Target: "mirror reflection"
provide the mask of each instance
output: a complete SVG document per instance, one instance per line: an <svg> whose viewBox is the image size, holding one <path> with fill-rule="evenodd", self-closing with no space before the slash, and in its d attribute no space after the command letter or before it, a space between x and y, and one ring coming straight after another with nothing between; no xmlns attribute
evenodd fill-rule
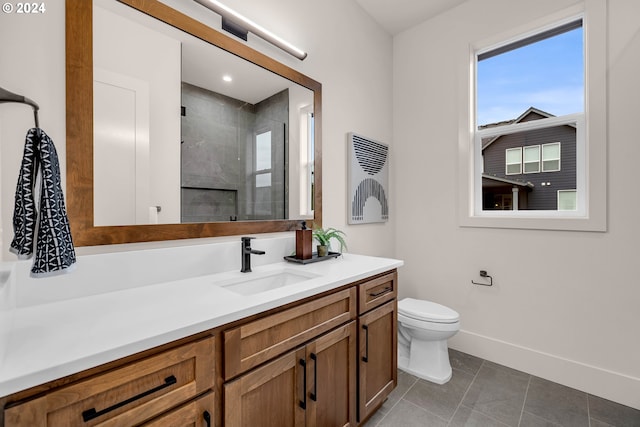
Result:
<svg viewBox="0 0 640 427"><path fill-rule="evenodd" d="M98 226L190 223L313 218L313 115L314 93L308 89L113 0L95 0L93 12L94 110L94 224Z"/></svg>

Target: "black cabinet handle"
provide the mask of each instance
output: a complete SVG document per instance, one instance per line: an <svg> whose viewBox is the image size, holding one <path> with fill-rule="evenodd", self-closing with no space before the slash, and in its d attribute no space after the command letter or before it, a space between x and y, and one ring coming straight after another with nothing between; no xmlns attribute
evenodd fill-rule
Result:
<svg viewBox="0 0 640 427"><path fill-rule="evenodd" d="M211 427L211 417L209 412L208 411L204 411L203 413L203 417L206 423L207 427Z"/></svg>
<svg viewBox="0 0 640 427"><path fill-rule="evenodd" d="M365 339L366 345L365 350L365 354L362 358L362 362L363 360L366 364L368 362L369 344L369 339L368 326L366 325L362 325L362 327L365 331Z"/></svg>
<svg viewBox="0 0 640 427"><path fill-rule="evenodd" d="M310 395L311 400L316 401L317 401L317 355L314 353L310 353L310 357L314 362L314 384L313 391Z"/></svg>
<svg viewBox="0 0 640 427"><path fill-rule="evenodd" d="M300 359L299 362L300 364L303 368L304 373L303 380L304 396L304 400L299 401L299 405L301 408L306 410L307 392L307 379L306 366L306 362L304 359Z"/></svg>
<svg viewBox="0 0 640 427"><path fill-rule="evenodd" d="M163 389L177 383L177 380L175 376L171 375L165 379L164 384L160 385L123 401L115 404L105 409L98 411L94 408L89 409L82 412L82 415L84 422L87 422L112 411L122 407L137 400L141 399L147 396Z"/></svg>
<svg viewBox="0 0 640 427"><path fill-rule="evenodd" d="M394 289L391 287L386 287L381 290L381 291L374 293L369 293L369 296L374 297L378 297L387 293L391 292Z"/></svg>

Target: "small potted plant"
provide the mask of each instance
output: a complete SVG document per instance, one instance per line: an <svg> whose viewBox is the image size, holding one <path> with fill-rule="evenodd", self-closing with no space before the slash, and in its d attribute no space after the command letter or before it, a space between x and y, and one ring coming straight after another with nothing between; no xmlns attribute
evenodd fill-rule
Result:
<svg viewBox="0 0 640 427"><path fill-rule="evenodd" d="M318 256L320 257L328 255L332 239L337 240L340 244L340 251L347 247L344 239L345 233L341 231L334 228L329 228L325 229L321 228L316 228L318 229L313 230L313 237L318 243L317 248Z"/></svg>

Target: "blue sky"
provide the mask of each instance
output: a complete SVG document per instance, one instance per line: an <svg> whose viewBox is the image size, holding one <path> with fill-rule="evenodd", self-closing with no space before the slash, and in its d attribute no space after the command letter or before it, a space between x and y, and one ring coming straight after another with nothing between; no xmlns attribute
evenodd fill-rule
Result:
<svg viewBox="0 0 640 427"><path fill-rule="evenodd" d="M482 125L517 118L527 109L532 106L557 116L584 111L583 34L582 27L560 35L478 62L478 124Z"/></svg>

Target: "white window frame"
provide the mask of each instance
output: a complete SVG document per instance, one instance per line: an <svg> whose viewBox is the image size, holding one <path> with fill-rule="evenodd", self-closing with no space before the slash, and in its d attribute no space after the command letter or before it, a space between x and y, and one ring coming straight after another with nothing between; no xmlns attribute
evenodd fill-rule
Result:
<svg viewBox="0 0 640 427"><path fill-rule="evenodd" d="M315 120L314 116L313 105L306 105L299 108L300 132L300 155L299 159L300 177L300 188L299 192L300 196L299 206L300 212L300 217L304 219L313 219L314 215L313 203L314 171L314 157L315 143L314 134Z"/></svg>
<svg viewBox="0 0 640 427"><path fill-rule="evenodd" d="M522 168L523 174L539 173L541 169L541 149L540 145L531 145L529 146L524 146L523 149L522 161L523 163ZM527 149L531 149L536 147L538 155L537 160L534 162L526 160L526 154ZM533 171L527 171L526 166L528 164L532 164L537 163L537 169Z"/></svg>
<svg viewBox="0 0 640 427"><path fill-rule="evenodd" d="M514 147L505 149L505 175L519 175L523 173L523 147ZM519 159L517 163L509 162L509 151L519 151ZM516 165L514 164L519 164L519 168L518 172L509 172L509 166Z"/></svg>
<svg viewBox="0 0 640 427"><path fill-rule="evenodd" d="M468 79L461 79L459 101L462 108L459 115L458 168L459 178L459 225L465 227L479 227L595 231L607 231L607 114L606 54L607 36L607 0L585 0L581 4L570 7L488 39L470 43L468 51L460 57L459 67L461 75L467 75ZM549 118L494 128L475 130L475 67L477 51L488 51L526 37L575 20L583 19L585 75L585 114ZM577 125L577 139L583 142L577 144L577 164L581 165L577 177L578 203L581 207L575 211L483 211L481 192L482 153L481 138L499 134L512 133L539 128L573 123Z"/></svg>
<svg viewBox="0 0 640 427"><path fill-rule="evenodd" d="M560 142L551 143L543 144L541 148L541 160L540 160L542 172L557 172L561 171L561 167L562 149ZM544 153L544 147L550 146L557 145L558 147L558 156L556 160L556 158L550 159L546 159L547 161L554 160L558 161L558 169L545 169L544 164L545 160Z"/></svg>
<svg viewBox="0 0 640 427"><path fill-rule="evenodd" d="M557 208L559 211L563 211L572 212L575 210L561 210L560 207L560 194L563 193L567 193L571 192L576 194L576 199L577 197L576 204L577 207L577 201L579 200L576 189L566 189L564 190L558 190L557 193Z"/></svg>
<svg viewBox="0 0 640 427"><path fill-rule="evenodd" d="M273 168L272 149L273 151L272 142L272 132L269 128L256 133L254 144L254 188L263 188L272 187L272 174ZM269 150L269 167L261 169L258 169L259 153L259 148L258 144L261 136L268 134ZM263 182L268 177L268 185Z"/></svg>

